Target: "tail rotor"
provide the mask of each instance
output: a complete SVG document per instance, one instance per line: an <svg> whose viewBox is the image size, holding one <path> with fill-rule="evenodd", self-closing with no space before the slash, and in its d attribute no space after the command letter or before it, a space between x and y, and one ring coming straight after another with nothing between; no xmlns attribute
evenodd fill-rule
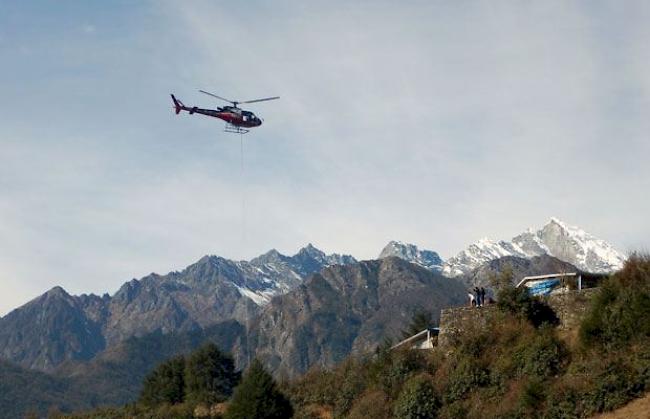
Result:
<svg viewBox="0 0 650 419"><path fill-rule="evenodd" d="M172 93L171 96L171 97L174 103L174 105L175 113L179 115L180 111L184 109L184 107L183 103L179 100L178 101Z"/></svg>

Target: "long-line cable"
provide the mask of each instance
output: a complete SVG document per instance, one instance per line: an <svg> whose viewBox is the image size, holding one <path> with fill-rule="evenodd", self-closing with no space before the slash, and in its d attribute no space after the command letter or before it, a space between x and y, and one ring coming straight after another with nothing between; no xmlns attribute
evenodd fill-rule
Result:
<svg viewBox="0 0 650 419"><path fill-rule="evenodd" d="M240 165L241 187L242 200L241 203L241 219L242 227L241 225L242 243L242 248L245 249L247 236L246 231L246 178L245 167L244 150L243 133L240 133L240 159L241 157Z"/></svg>
<svg viewBox="0 0 650 419"><path fill-rule="evenodd" d="M240 131L240 160L241 194L241 208L242 238L241 236L242 244L242 249L245 249L246 245L246 190L245 167L243 133ZM245 344L246 346L247 366L250 366L251 360L251 351L249 339L250 337L250 311L248 307L246 307L246 340Z"/></svg>

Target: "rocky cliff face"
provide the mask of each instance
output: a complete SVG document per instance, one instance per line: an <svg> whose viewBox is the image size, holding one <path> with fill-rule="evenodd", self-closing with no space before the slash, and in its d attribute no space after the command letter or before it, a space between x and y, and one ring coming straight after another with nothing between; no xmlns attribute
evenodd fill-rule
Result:
<svg viewBox="0 0 650 419"><path fill-rule="evenodd" d="M383 248L379 256L379 259L383 259L391 256L403 259L421 266L430 270L441 271L443 262L438 253L430 250L420 250L416 245L395 241L391 241Z"/></svg>
<svg viewBox="0 0 650 419"><path fill-rule="evenodd" d="M128 338L140 336L157 331L164 333L196 330L220 322L233 319L245 325L273 296L285 293L299 285L305 277L328 266L356 262L351 256L327 255L309 244L293 256L285 256L274 250L250 261L233 261L216 256L206 256L179 272L172 272L166 275L151 274L139 280L135 279L124 284L115 295L100 297L92 295L71 296L58 286L0 319L0 357L24 367L50 371L65 360L88 360L99 352Z"/></svg>
<svg viewBox="0 0 650 419"><path fill-rule="evenodd" d="M306 282L287 294L274 299L265 308L253 325L251 340L257 354L278 374L296 375L304 372L313 365L333 365L349 354L370 351L386 337L397 337L402 329L407 326L413 313L419 309L426 309L437 315L441 308L465 303L465 286L458 281L447 279L438 274L396 257L388 257L377 261L366 261L351 265L330 267L310 277Z"/></svg>
<svg viewBox="0 0 650 419"><path fill-rule="evenodd" d="M386 311L376 307L386 307L385 297L401 287L414 288L412 268L402 268L409 283L396 279L397 273L377 275L372 264L398 266L395 257L420 266L431 272L461 279L465 286L482 285L490 272L498 270L505 257L514 267L516 277L562 269L559 259L583 271L606 272L620 269L625 258L604 241L556 219L552 220L539 230L529 230L507 241L480 240L444 263L437 253L399 242L390 242L381 253L381 261L358 264L351 256L324 253L310 244L291 257L272 250L250 261L234 261L215 256L205 256L182 271L161 275L153 274L124 284L115 295L99 297L93 295L71 296L57 287L0 319L0 357L25 367L49 371L66 360L89 360L99 352L131 337L158 331L163 333L192 331L231 319L246 325L276 297L297 289L300 293L291 295L294 305L317 303L325 307L309 314L304 324L296 318L298 328L293 343L281 348L276 340L271 342L270 357L289 352L300 358L293 365L309 365L313 362L329 362L350 350L367 347L373 339L386 331L392 333L394 318L387 317L383 326L377 319ZM308 334L320 340L324 353L296 352ZM352 295L346 293L336 274L361 288ZM357 301L349 302L347 298L361 296L377 310L366 307L362 310ZM326 272L311 279L309 289L302 286L305 278L325 268ZM422 303L421 295L405 293L401 296L412 298L411 305ZM437 289L449 291L453 300L457 288L446 289L439 284ZM346 266L355 271L367 270L367 274L352 274ZM318 294L318 290L334 299L330 302ZM459 281L447 281L450 287L458 287ZM381 296L371 290L381 285ZM327 330L329 326L336 327L347 325L344 329ZM286 367L294 372L303 367ZM380 282L391 277L390 285ZM289 304L287 300L280 299L278 304ZM551 263L545 256L558 258Z"/></svg>
<svg viewBox="0 0 650 419"><path fill-rule="evenodd" d="M43 370L49 370L67 359L91 359L105 344L102 334L102 323L107 318L106 299L95 296L85 296L73 297L58 286L20 308L11 312L0 320L0 356L4 359L11 360L25 367Z"/></svg>
<svg viewBox="0 0 650 419"><path fill-rule="evenodd" d="M554 218L535 234L541 244L548 249L547 253L559 259L570 263L587 272L604 273L616 271L622 268L626 258L611 245L605 241L596 237L576 227L568 225Z"/></svg>

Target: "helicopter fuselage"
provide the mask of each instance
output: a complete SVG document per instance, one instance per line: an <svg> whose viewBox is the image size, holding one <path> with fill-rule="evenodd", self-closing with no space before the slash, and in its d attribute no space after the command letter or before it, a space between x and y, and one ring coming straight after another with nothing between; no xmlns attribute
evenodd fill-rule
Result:
<svg viewBox="0 0 650 419"><path fill-rule="evenodd" d="M185 110L191 114L196 113L221 119L230 124L239 127L250 128L260 126L262 123L261 119L256 116L253 112L247 111L239 108L227 106L229 107L221 107L217 109L206 109L195 107L184 107L180 110Z"/></svg>
<svg viewBox="0 0 650 419"><path fill-rule="evenodd" d="M186 106L172 95L176 114L178 114L182 111L186 111L190 114L200 114L221 119L222 120L235 127L248 128L258 127L262 124L262 120L256 116L253 112L241 109L236 106L230 106L220 107L216 109L208 109Z"/></svg>

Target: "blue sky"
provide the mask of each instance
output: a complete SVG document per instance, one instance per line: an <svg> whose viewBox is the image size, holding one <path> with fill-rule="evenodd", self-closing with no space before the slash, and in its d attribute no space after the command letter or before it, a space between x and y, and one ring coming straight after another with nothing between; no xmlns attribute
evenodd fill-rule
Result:
<svg viewBox="0 0 650 419"><path fill-rule="evenodd" d="M554 215L611 242L622 251L647 248L649 200L650 170L647 166L650 99L650 8L646 2L440 2L166 2L0 2L0 147L0 314L59 284L71 292L113 293L124 281L155 271L161 273L182 268L207 253L246 260L273 247L290 254L309 241L327 251L350 253L361 258L374 258L389 239L410 241L449 257L480 237L509 238L529 226L540 226ZM241 173L239 137L222 133L223 123L205 117L174 116L168 94L172 91L187 104L209 107L220 104L196 91L200 88L239 100L280 94L282 100L250 106L266 123L245 137L245 171Z"/></svg>

